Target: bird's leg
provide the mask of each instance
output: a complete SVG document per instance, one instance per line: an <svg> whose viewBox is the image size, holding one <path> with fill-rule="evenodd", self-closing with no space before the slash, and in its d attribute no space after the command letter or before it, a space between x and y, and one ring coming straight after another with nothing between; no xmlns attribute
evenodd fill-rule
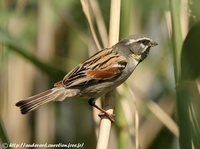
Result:
<svg viewBox="0 0 200 149"><path fill-rule="evenodd" d="M93 106L94 107L103 113L104 114L99 114L100 117L105 116L112 122L114 122L115 121L114 116L114 115L109 113L103 109L99 107L95 104L95 99L92 98L88 100L89 105Z"/></svg>

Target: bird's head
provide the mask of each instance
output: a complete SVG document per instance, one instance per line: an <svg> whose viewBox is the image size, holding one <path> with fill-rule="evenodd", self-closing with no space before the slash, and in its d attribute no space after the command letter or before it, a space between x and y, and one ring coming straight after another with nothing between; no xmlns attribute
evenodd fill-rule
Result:
<svg viewBox="0 0 200 149"><path fill-rule="evenodd" d="M122 40L117 44L116 45L121 52L123 52L123 54L133 57L134 59L140 62L144 60L147 56L150 50L150 48L155 46L158 45L156 42L149 38L136 35L132 35ZM123 50L120 50L121 49Z"/></svg>

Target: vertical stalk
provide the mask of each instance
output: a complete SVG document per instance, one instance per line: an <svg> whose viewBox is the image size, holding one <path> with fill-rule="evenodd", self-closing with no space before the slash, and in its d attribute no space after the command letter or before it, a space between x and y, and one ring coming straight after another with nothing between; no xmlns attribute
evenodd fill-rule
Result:
<svg viewBox="0 0 200 149"><path fill-rule="evenodd" d="M182 40L182 36L180 18L180 0L170 0L171 15L172 23L172 31L173 49L174 69L176 87L177 101L177 108L179 124L180 135L179 140L179 144L181 149L191 149L196 146L194 146L191 134L191 113L189 107L191 104L191 100L192 94L189 90L192 88L188 86L190 84L184 85L183 86L183 81L181 75L182 72L181 67L181 50L183 41Z"/></svg>
<svg viewBox="0 0 200 149"><path fill-rule="evenodd" d="M108 47L109 47L118 42L119 38L120 17L121 0L111 0L110 20L109 34L109 38ZM111 121L105 117L101 119L100 126L99 135L97 145L97 149L107 149L108 147L109 138L111 129ZM113 93L110 93L105 96L105 103L107 112L108 112L111 114L113 114L114 104L114 98Z"/></svg>
<svg viewBox="0 0 200 149"><path fill-rule="evenodd" d="M170 0L171 20L172 18L172 34L173 50L173 56L174 68L174 72L176 84L177 85L179 81L180 77L180 62L182 42L181 24L180 21L180 0Z"/></svg>

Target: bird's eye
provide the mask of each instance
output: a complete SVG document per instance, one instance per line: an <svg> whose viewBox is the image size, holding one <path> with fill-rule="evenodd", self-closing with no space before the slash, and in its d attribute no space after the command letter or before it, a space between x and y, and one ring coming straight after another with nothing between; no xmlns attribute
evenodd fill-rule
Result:
<svg viewBox="0 0 200 149"><path fill-rule="evenodd" d="M150 42L147 40L142 40L139 42L145 45L146 45Z"/></svg>

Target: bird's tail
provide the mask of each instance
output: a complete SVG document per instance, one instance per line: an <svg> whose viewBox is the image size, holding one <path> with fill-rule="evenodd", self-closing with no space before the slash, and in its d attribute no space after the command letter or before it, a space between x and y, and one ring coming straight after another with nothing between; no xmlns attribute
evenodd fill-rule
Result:
<svg viewBox="0 0 200 149"><path fill-rule="evenodd" d="M22 100L16 103L16 106L20 108L22 114L25 114L37 108L42 105L51 101L61 101L65 99L67 97L71 97L76 96L77 93L73 90L69 89L65 89L64 87L56 87L51 89L38 94L30 97L24 100Z"/></svg>

